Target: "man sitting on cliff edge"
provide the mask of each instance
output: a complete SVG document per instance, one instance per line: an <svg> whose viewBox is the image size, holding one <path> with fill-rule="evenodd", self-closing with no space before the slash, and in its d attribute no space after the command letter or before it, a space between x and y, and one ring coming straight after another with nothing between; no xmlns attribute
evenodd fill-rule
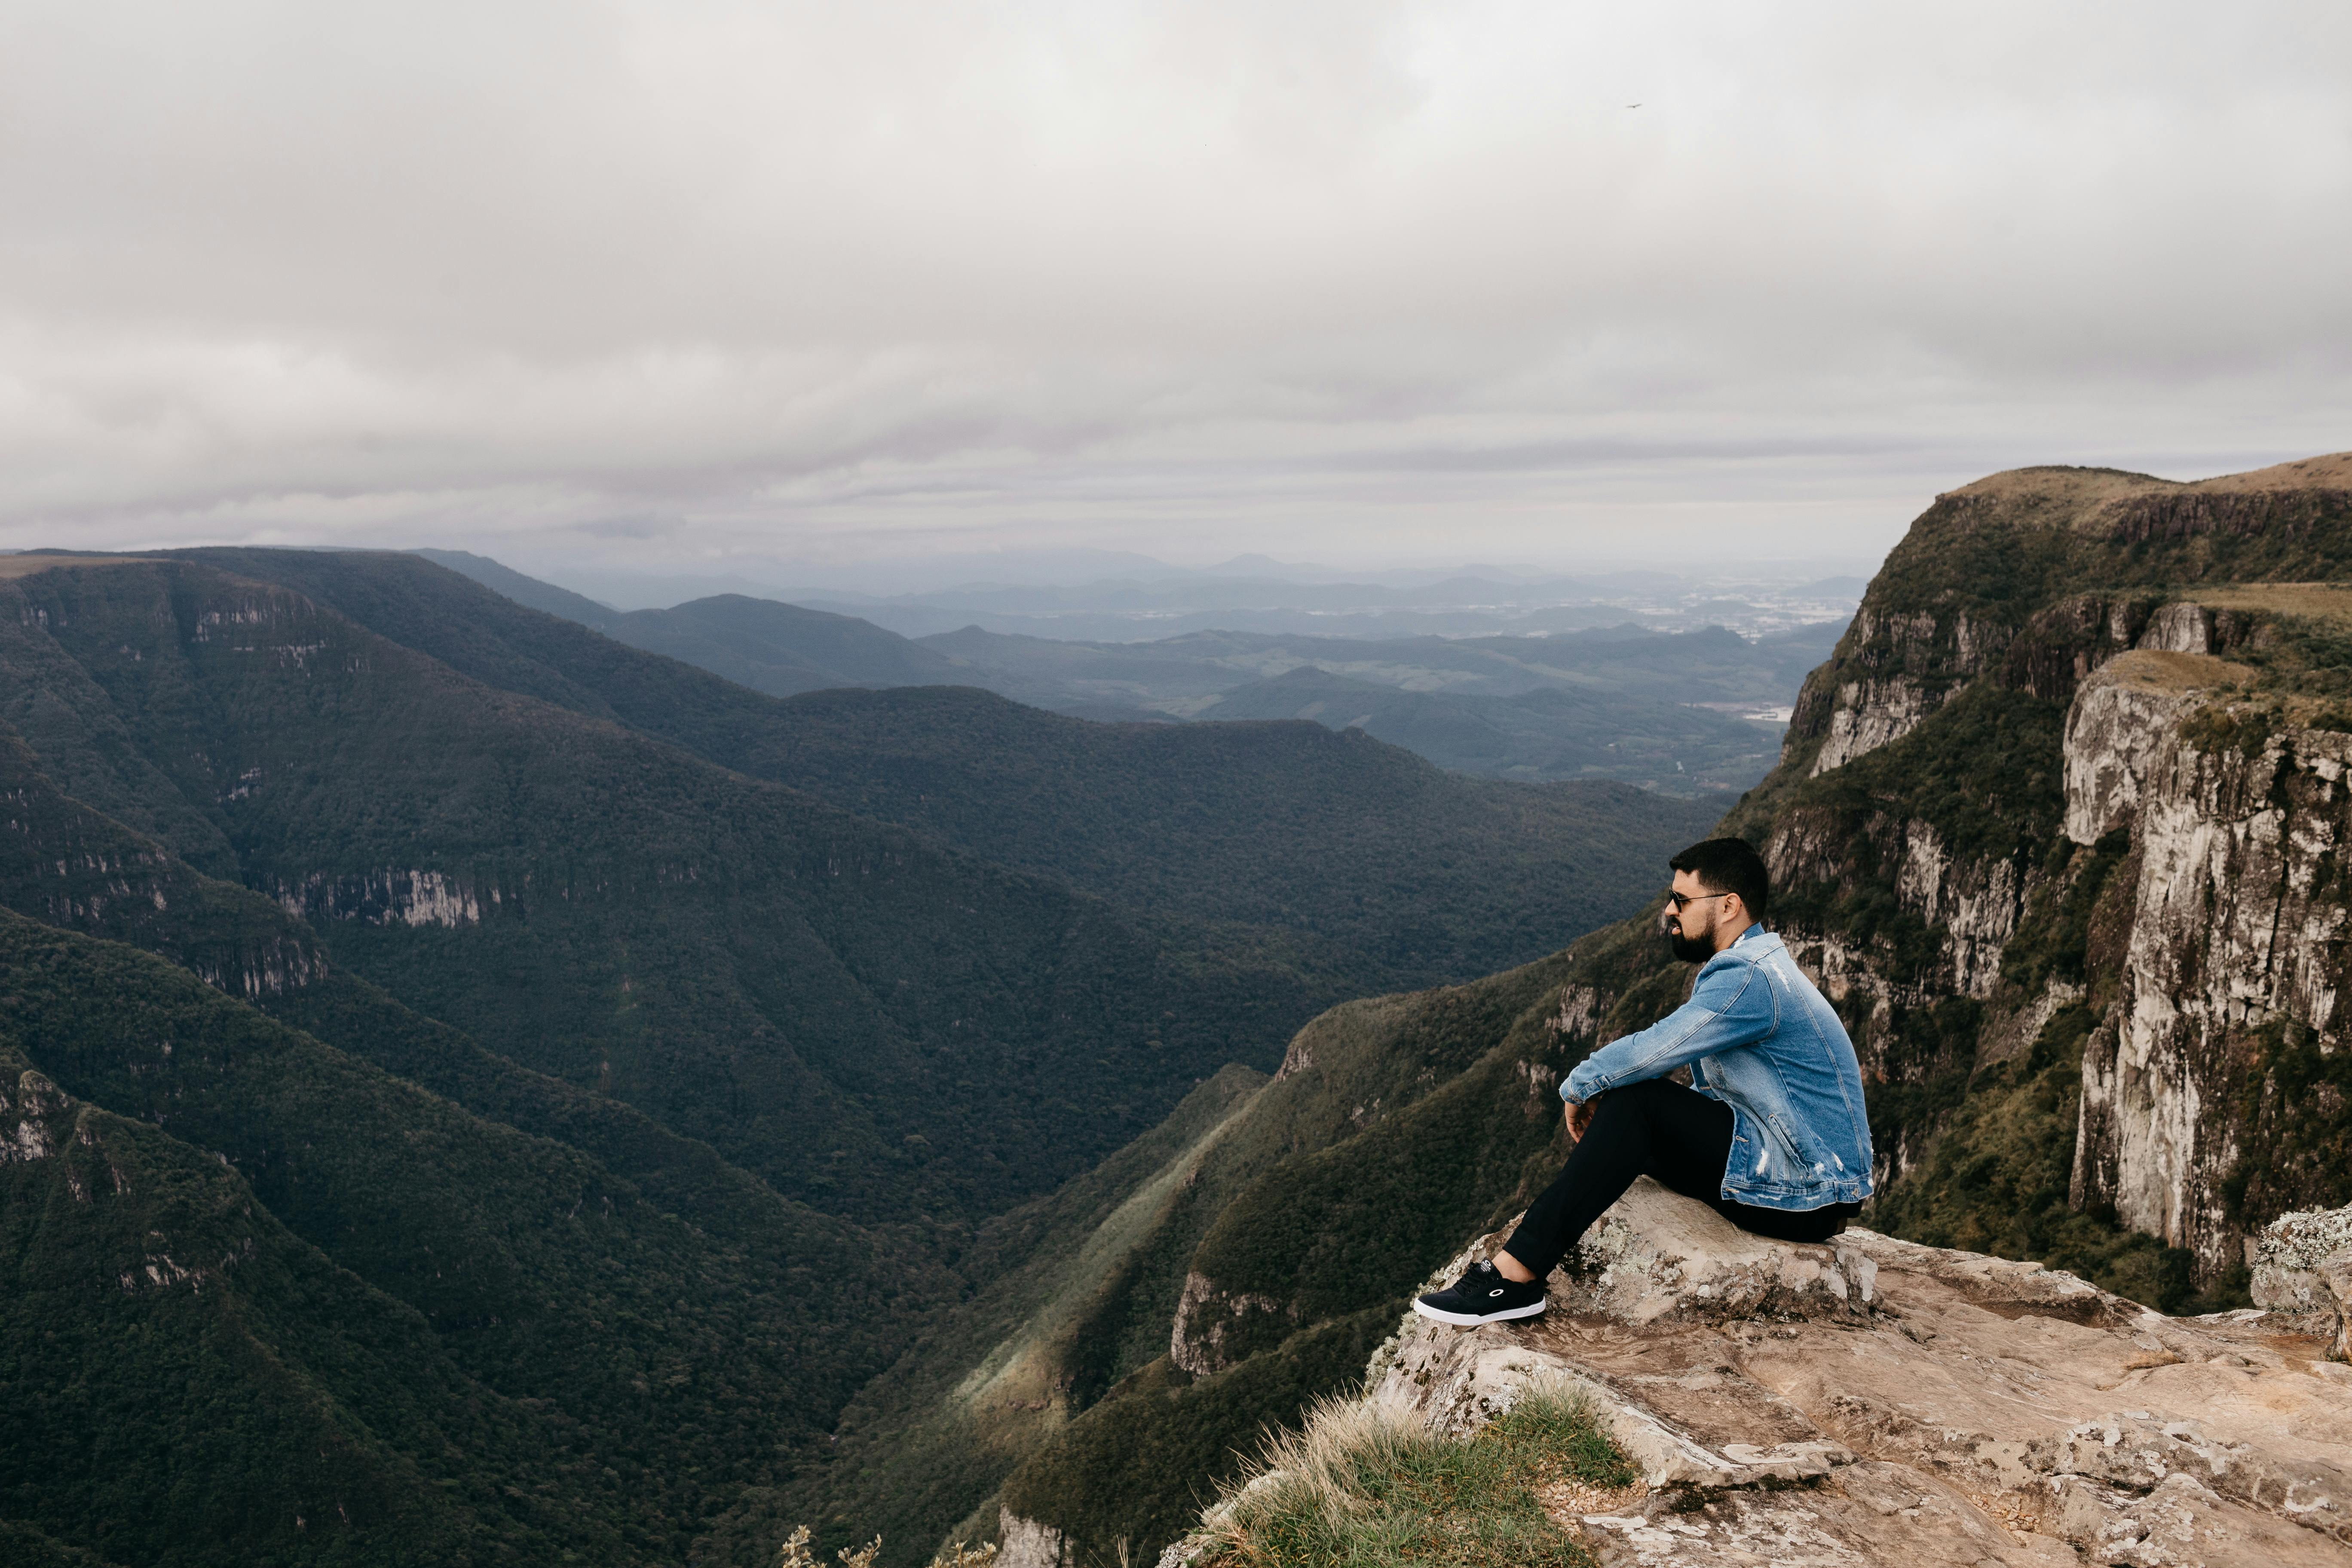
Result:
<svg viewBox="0 0 2352 1568"><path fill-rule="evenodd" d="M1703 963L1687 1003L1659 1023L1593 1051L1560 1086L1572 1150L1561 1174L1534 1201L1503 1250L1445 1289L1420 1298L1414 1310L1441 1321L1467 1325L1534 1316L1546 1309L1543 1279L1600 1215L1642 1174L1709 1205L1743 1229L1786 1241L1820 1242L1838 1233L1872 1191L1872 1147L1856 1053L1836 1014L1760 921L1769 908L1769 876L1759 853L1744 840L1717 837L1676 854L1664 925L1677 959ZM1665 1075L1688 1064L1695 1087L1685 1087Z"/></svg>

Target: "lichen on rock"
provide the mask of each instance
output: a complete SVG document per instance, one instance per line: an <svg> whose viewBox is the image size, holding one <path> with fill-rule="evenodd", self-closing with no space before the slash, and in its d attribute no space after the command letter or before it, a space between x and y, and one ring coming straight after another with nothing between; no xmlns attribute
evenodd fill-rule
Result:
<svg viewBox="0 0 2352 1568"><path fill-rule="evenodd" d="M2352 1205L2330 1210L2305 1211L2281 1215L2258 1235L2252 1271L2252 1292L2258 1306L2315 1320L2315 1331L2327 1335L2331 1360L2352 1363Z"/></svg>

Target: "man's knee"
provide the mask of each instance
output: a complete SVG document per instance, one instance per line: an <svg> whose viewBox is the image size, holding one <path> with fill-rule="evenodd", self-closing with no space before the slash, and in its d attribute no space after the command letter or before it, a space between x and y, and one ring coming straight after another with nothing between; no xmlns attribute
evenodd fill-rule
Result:
<svg viewBox="0 0 2352 1568"><path fill-rule="evenodd" d="M1683 1142L1689 1132L1693 1102L1710 1109L1715 1103L1689 1088L1667 1078L1639 1080L1609 1090L1597 1100L1593 1126L1606 1126L1614 1137L1633 1136L1654 1144L1669 1144Z"/></svg>
<svg viewBox="0 0 2352 1568"><path fill-rule="evenodd" d="M1596 1107L1596 1116L1649 1116L1656 1107L1678 1095L1691 1092L1683 1086L1665 1079L1652 1079L1623 1085L1608 1091L1601 1097Z"/></svg>

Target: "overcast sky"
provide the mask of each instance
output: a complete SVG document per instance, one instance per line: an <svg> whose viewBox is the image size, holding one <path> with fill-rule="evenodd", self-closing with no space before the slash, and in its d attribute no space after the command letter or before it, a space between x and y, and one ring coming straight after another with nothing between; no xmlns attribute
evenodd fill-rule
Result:
<svg viewBox="0 0 2352 1568"><path fill-rule="evenodd" d="M1598 5L1577 3L801 4L16 0L0 7L0 545L129 546L218 541L460 546L526 565L708 570L748 560L837 563L929 552L1094 546L1201 563L1244 551L1345 563L1716 557L1874 560L1937 489L2027 462L2107 463L2190 478L2352 446L2352 5L2315 4Z"/></svg>

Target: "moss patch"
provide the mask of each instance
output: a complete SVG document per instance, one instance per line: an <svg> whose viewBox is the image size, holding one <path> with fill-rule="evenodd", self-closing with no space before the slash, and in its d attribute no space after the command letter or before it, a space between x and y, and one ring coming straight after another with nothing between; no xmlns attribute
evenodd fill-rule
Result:
<svg viewBox="0 0 2352 1568"><path fill-rule="evenodd" d="M2043 849L2057 833L2064 813L2063 758L2065 704L1980 680L1956 696L1905 736L1798 787L1788 798L1790 805L1826 808L1860 819L1878 813L1928 823L1955 861L1995 858Z"/></svg>
<svg viewBox="0 0 2352 1568"><path fill-rule="evenodd" d="M2339 1040L2321 1037L2307 1026L2284 1018L2273 1020L2251 1042L2250 1058L2239 1080L2238 1124L2248 1130L2239 1163L2223 1185L2223 1194L2233 1224L2249 1225L2285 1211L2340 1206L2352 1199L2352 1171L2347 1171L2343 1152L2352 1144L2352 1052Z"/></svg>

